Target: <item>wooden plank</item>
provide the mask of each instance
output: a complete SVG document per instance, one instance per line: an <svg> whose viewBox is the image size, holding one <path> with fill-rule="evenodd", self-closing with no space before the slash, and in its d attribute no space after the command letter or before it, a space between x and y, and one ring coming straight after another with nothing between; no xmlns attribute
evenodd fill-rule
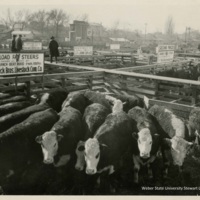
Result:
<svg viewBox="0 0 200 200"><path fill-rule="evenodd" d="M162 101L151 99L149 99L149 105L152 106L156 104L162 106L163 106L171 110L177 115L180 117L188 120L189 115L191 111L194 107L195 106L183 105L181 104L168 102Z"/></svg>
<svg viewBox="0 0 200 200"><path fill-rule="evenodd" d="M133 87L129 88L131 87L125 87L121 86L121 87L116 85L108 84L110 83L105 83L106 86L113 87L115 89L123 90L127 91L136 92L134 93L144 94L148 95L155 96L155 91L151 90L144 89L140 88Z"/></svg>
<svg viewBox="0 0 200 200"><path fill-rule="evenodd" d="M149 104L153 105L156 104L162 106L170 107L170 108L178 110L182 111L181 110L186 112L190 112L192 108L193 110L194 106L186 105L184 105L176 103L167 102L159 100L151 99L149 99Z"/></svg>

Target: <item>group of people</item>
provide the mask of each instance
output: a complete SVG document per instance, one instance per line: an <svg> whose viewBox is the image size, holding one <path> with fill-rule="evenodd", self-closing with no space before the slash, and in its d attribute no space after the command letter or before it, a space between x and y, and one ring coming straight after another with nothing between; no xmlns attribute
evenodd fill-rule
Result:
<svg viewBox="0 0 200 200"><path fill-rule="evenodd" d="M58 43L52 35L51 40L49 44L50 56L50 60L51 64L53 61L53 57L55 57L55 60L57 64L57 57L59 56L59 52L58 47L59 47ZM22 35L19 35L16 40L16 35L13 35L12 43L11 47L11 51L14 52L20 52L22 49L23 43L21 37L22 39Z"/></svg>
<svg viewBox="0 0 200 200"><path fill-rule="evenodd" d="M22 38L21 40L22 35L19 35L18 37L15 35L13 35L12 43L11 47L11 51L14 52L20 52L22 49Z"/></svg>

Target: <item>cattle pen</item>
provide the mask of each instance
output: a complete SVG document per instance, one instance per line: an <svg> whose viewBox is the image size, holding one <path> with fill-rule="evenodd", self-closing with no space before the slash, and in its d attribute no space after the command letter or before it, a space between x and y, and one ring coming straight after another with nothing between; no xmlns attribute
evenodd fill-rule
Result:
<svg viewBox="0 0 200 200"><path fill-rule="evenodd" d="M160 76L149 74L151 70L165 70L174 67L181 68L186 62L177 62L170 64L157 64L134 67L121 68L109 70L107 69L76 65L61 63L51 63L47 61L45 63L45 69L54 68L60 68L65 72L53 74L44 73L37 75L18 75L10 77L6 76L0 78L0 89L2 92L9 91L14 91L17 93L24 88L28 97L34 94L45 92L52 88L61 87L66 88L69 92L89 89L116 93L117 94L130 95L134 94L141 98L145 96L149 98L149 103L154 104L155 103L169 107L177 113L180 117L186 118L192 108L199 105L200 101L200 82L198 81L173 78Z"/></svg>
<svg viewBox="0 0 200 200"><path fill-rule="evenodd" d="M59 88L64 88L67 92L91 90L106 93L112 93L128 97L133 95L143 99L147 108L155 104L163 106L172 110L177 115L183 119L187 120L192 109L200 106L200 81L181 79L164 76L154 75L158 72L175 68L182 69L189 62L176 62L165 64L157 64L119 68L117 69L107 69L103 68L62 63L51 63L45 60L44 73L39 74L7 76L0 77L0 105L4 95L9 93L12 95L18 95L25 94L28 99L32 100L34 96ZM182 194L200 195L199 190L190 191L186 189L174 191L169 189L162 189L164 188L181 186L182 189L186 186L193 188L199 184L200 176L198 167L200 166L199 153L199 148L197 152L185 160L185 166L186 172L181 176L177 176L178 172L177 166L171 166L169 172L169 176L163 188L162 175L158 175L157 180L149 180L145 173L145 169L141 170L142 175L140 179L141 184L146 185L154 190L140 189L132 185L132 171L126 169L122 172L121 179L115 179L122 182L115 195L184 195ZM64 195L82 195L81 191L74 190L76 183L81 177L69 181L69 183L64 183L57 175L62 176L59 170L55 171L51 168L35 164L23 172L25 182L27 177L33 180L33 184L35 188L29 188L25 190L19 191L8 184L8 194L15 194ZM157 170L158 174L162 174L162 160L160 156L154 163L155 171ZM54 177L49 182L45 182L46 174L48 177L48 172L58 174ZM100 193L97 188L88 195L106 195L109 193ZM45 173L43 182L37 184L37 181L41 174ZM130 164L130 159L125 158L127 166ZM53 72L58 71L57 73L52 73L53 68ZM68 166L74 169L72 166Z"/></svg>

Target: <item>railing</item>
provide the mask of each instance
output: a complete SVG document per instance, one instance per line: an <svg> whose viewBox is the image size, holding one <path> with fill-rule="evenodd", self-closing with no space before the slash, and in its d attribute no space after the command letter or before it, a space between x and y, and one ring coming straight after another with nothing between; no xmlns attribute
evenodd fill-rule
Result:
<svg viewBox="0 0 200 200"><path fill-rule="evenodd" d="M1 88L0 86L0 91L4 91L13 90L17 92L22 89L24 89L28 96L35 93L44 92L52 88L61 87L65 88L69 91L83 90L88 89L96 89L109 91L121 94L128 95L132 94L137 95L142 98L145 96L160 102L165 102L165 104L169 104L181 109L187 107L187 111L194 106L198 106L200 103L200 81L195 81L189 80L155 76L155 75L144 74L132 72L113 70L102 69L98 68L91 67L70 65L61 63L59 64L52 64L56 66L58 65L63 68L69 68L67 69L77 70L76 72L72 72L55 74L49 74L33 75L10 77L1 77L0 80ZM47 67L52 65L51 63L46 62ZM10 84L7 86L3 85L5 84Z"/></svg>

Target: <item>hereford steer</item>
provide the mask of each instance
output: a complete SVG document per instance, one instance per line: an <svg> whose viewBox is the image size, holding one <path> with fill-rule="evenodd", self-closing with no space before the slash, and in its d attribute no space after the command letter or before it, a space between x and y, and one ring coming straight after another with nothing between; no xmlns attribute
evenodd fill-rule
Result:
<svg viewBox="0 0 200 200"><path fill-rule="evenodd" d="M138 140L137 141L137 145L135 145L135 141L134 140L133 147L133 152L134 172L134 182L138 184L138 173L141 165L147 165L148 169L148 173L151 178L152 176L152 172L150 166L150 164L152 164L156 158L156 156L160 146L160 138L158 134L157 135L157 130L152 117L146 110L137 106L129 110L128 114L132 119L136 121L139 132L133 134L134 139Z"/></svg>
<svg viewBox="0 0 200 200"><path fill-rule="evenodd" d="M46 104L50 107L57 111L58 112L62 111L61 110L61 107L63 102L66 98L68 94L68 93L65 89L61 88L57 88L55 89L49 90L48 92L44 93L41 97L36 100L36 103L42 104Z"/></svg>
<svg viewBox="0 0 200 200"><path fill-rule="evenodd" d="M121 100L123 104L123 109L126 113L127 112L132 108L136 106L143 107L144 107L144 103L143 102L140 98L135 95L130 95L132 96L128 95L114 94L109 94L109 96L115 97L117 99Z"/></svg>
<svg viewBox="0 0 200 200"><path fill-rule="evenodd" d="M33 105L18 111L16 111L12 113L5 115L1 117L0 118L0 132L2 132L6 130L16 124L21 122L31 115L32 114L40 111L45 110L50 107L47 105Z"/></svg>
<svg viewBox="0 0 200 200"><path fill-rule="evenodd" d="M81 113L77 110L69 106L65 108L59 113L60 117L59 121L54 124L54 125L50 131L46 132L42 135L36 137L36 141L37 143L41 144L44 160L42 161L46 164L54 164L55 167L59 167L67 164L75 150L78 142L81 138L82 125L81 116L82 118Z"/></svg>
<svg viewBox="0 0 200 200"><path fill-rule="evenodd" d="M31 104L29 101L23 101L21 102L13 102L1 105L0 106L0 117L7 114L20 110L21 110L32 105Z"/></svg>
<svg viewBox="0 0 200 200"><path fill-rule="evenodd" d="M89 138L85 143L85 153L86 169L86 173L90 175L102 172L109 169L109 174L113 173L115 169L115 164L118 164L120 160L130 146L131 144L131 134L134 130L133 120L124 112L123 112L118 112L114 114L109 114L104 122L99 128L96 132L93 138Z"/></svg>
<svg viewBox="0 0 200 200"><path fill-rule="evenodd" d="M27 97L22 95L17 95L19 96L14 96L3 99L0 99L0 105L1 105L13 102L17 102L26 101L27 99Z"/></svg>
<svg viewBox="0 0 200 200"><path fill-rule="evenodd" d="M198 144L199 146L200 142L200 108L196 107L197 108L193 108L190 113L189 117L189 121L188 123L192 133L190 134L193 135L195 136L195 140L196 144Z"/></svg>
<svg viewBox="0 0 200 200"><path fill-rule="evenodd" d="M85 90L84 96L88 99L89 103L90 104L94 103L98 103L104 106L111 111L112 111L112 107L109 101L108 100L107 98L106 100L106 96L105 94L101 94L101 93L89 90L87 90L86 92Z"/></svg>
<svg viewBox="0 0 200 200"><path fill-rule="evenodd" d="M165 176L167 173L167 166L170 164L167 162L166 151L169 146L170 147L172 156L173 162L174 165L178 165L180 167L182 166L187 153L193 144L192 142L189 142L185 140L186 134L186 126L182 120L175 115L169 110L162 106L155 105L150 108L149 112L155 117L160 127L160 133L162 136L163 140L163 144L161 145L161 149L163 154L163 158L165 163L166 168L165 171Z"/></svg>
<svg viewBox="0 0 200 200"><path fill-rule="evenodd" d="M35 113L29 116L27 119L4 132L0 134L0 163L1 161L0 168L0 178L1 185L4 179L12 176L16 176L19 178L21 177L21 173L26 169L27 165L34 162L40 162L41 157L40 154L40 148L38 148L38 145L35 145L34 139L37 135L41 134L45 131L49 130L58 119L57 113L52 109L47 109L47 110ZM16 180L15 186L19 185L18 184L17 179L13 179Z"/></svg>
<svg viewBox="0 0 200 200"><path fill-rule="evenodd" d="M84 96L84 92L80 91L82 92L78 91L80 92L73 92L69 93L69 94L65 100L62 105L62 109L63 109L68 106L70 106L80 111L82 115L84 113L85 109L89 104L89 103L88 99Z"/></svg>
<svg viewBox="0 0 200 200"><path fill-rule="evenodd" d="M76 149L77 161L75 167L77 170L81 171L83 170L85 165L84 150L84 145L86 140L93 137L93 136L98 128L102 125L106 118L109 113L109 110L104 106L100 104L96 103L89 105L85 110L83 117L83 119L84 133L85 133L83 141L79 141L79 142Z"/></svg>

